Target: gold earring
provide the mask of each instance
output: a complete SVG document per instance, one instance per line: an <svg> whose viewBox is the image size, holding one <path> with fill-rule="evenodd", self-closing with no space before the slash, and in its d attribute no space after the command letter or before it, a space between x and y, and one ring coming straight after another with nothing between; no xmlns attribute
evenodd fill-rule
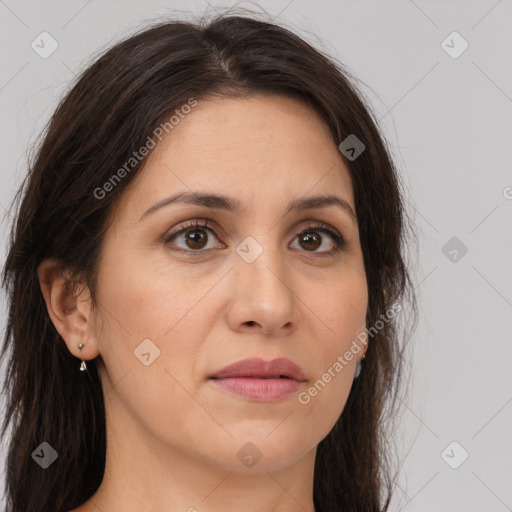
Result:
<svg viewBox="0 0 512 512"><path fill-rule="evenodd" d="M80 371L87 371L87 367L85 362L83 359L80 366ZM78 349L81 351L83 349L84 345L85 344L81 343L78 345Z"/></svg>

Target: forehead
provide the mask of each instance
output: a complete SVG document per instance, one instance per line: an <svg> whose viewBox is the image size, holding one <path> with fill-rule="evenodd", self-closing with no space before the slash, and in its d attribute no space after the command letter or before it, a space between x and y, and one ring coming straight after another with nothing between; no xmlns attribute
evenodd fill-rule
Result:
<svg viewBox="0 0 512 512"><path fill-rule="evenodd" d="M188 114L180 116L179 120L150 153L145 165L121 202L130 203L130 208L140 211L150 202L175 191L198 190L237 197L242 202L260 204L283 200L283 195L290 197L318 194L336 193L353 206L351 178L327 125L310 106L296 99L278 95L260 96L241 99L215 99L200 101Z"/></svg>

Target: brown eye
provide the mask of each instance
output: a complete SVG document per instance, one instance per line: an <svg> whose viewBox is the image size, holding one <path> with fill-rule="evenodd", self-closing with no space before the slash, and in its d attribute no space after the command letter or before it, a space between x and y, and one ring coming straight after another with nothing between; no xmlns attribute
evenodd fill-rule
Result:
<svg viewBox="0 0 512 512"><path fill-rule="evenodd" d="M345 239L339 234L324 224L307 226L295 235L302 250L322 256L336 255L346 244ZM329 239L331 239L331 243L329 244ZM317 250L323 246L323 249Z"/></svg>
<svg viewBox="0 0 512 512"><path fill-rule="evenodd" d="M315 251L321 244L322 240L320 235L316 232L312 231L309 231L299 235L299 239L302 246L308 250Z"/></svg>
<svg viewBox="0 0 512 512"><path fill-rule="evenodd" d="M180 230L175 232L166 238L166 244L169 244L177 246L175 250L179 252L204 252L205 249L210 239L208 231L212 233L216 237L215 231L205 222L201 224L197 221L184 226Z"/></svg>
<svg viewBox="0 0 512 512"><path fill-rule="evenodd" d="M208 237L205 230L199 229L193 229L185 231L185 236L184 238L186 243L190 249L202 249L206 244L208 240Z"/></svg>
<svg viewBox="0 0 512 512"><path fill-rule="evenodd" d="M165 244L170 246L169 248L174 251L184 253L193 256L198 256L202 253L214 248L225 248L221 241L221 246L215 245L208 247L210 240L209 232L213 234L213 238L219 240L216 228L210 226L206 220L193 220L179 227L165 239ZM342 235L326 224L321 223L308 226L295 234L295 240L300 244L299 250L320 256L334 256L345 247L346 243ZM329 238L331 242L329 245Z"/></svg>

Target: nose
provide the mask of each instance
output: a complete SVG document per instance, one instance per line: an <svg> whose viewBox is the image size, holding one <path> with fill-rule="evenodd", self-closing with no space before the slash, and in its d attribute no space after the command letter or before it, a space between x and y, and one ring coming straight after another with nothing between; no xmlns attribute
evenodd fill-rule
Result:
<svg viewBox="0 0 512 512"><path fill-rule="evenodd" d="M297 304L298 299L290 281L290 271L286 267L283 256L279 251L264 250L262 254L250 264L241 257L236 257L234 272L232 272L232 291L231 300L228 312L228 319L231 329L238 332L255 333L277 336L286 336L295 331L298 326L300 316Z"/></svg>

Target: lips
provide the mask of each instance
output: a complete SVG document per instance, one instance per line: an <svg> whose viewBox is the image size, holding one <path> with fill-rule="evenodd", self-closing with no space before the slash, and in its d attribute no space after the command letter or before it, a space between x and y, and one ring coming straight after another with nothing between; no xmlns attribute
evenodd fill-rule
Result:
<svg viewBox="0 0 512 512"><path fill-rule="evenodd" d="M268 362L258 358L252 358L237 362L226 367L210 377L209 382L217 388L247 400L258 402L278 402L291 396L304 387L306 380L305 375L301 368L291 361L284 358L275 359Z"/></svg>
<svg viewBox="0 0 512 512"><path fill-rule="evenodd" d="M299 382L307 381L305 375L300 367L288 359L284 358L279 358L268 361L258 358L250 358L232 364L224 368L209 378L216 379L241 378L266 379L292 379Z"/></svg>

